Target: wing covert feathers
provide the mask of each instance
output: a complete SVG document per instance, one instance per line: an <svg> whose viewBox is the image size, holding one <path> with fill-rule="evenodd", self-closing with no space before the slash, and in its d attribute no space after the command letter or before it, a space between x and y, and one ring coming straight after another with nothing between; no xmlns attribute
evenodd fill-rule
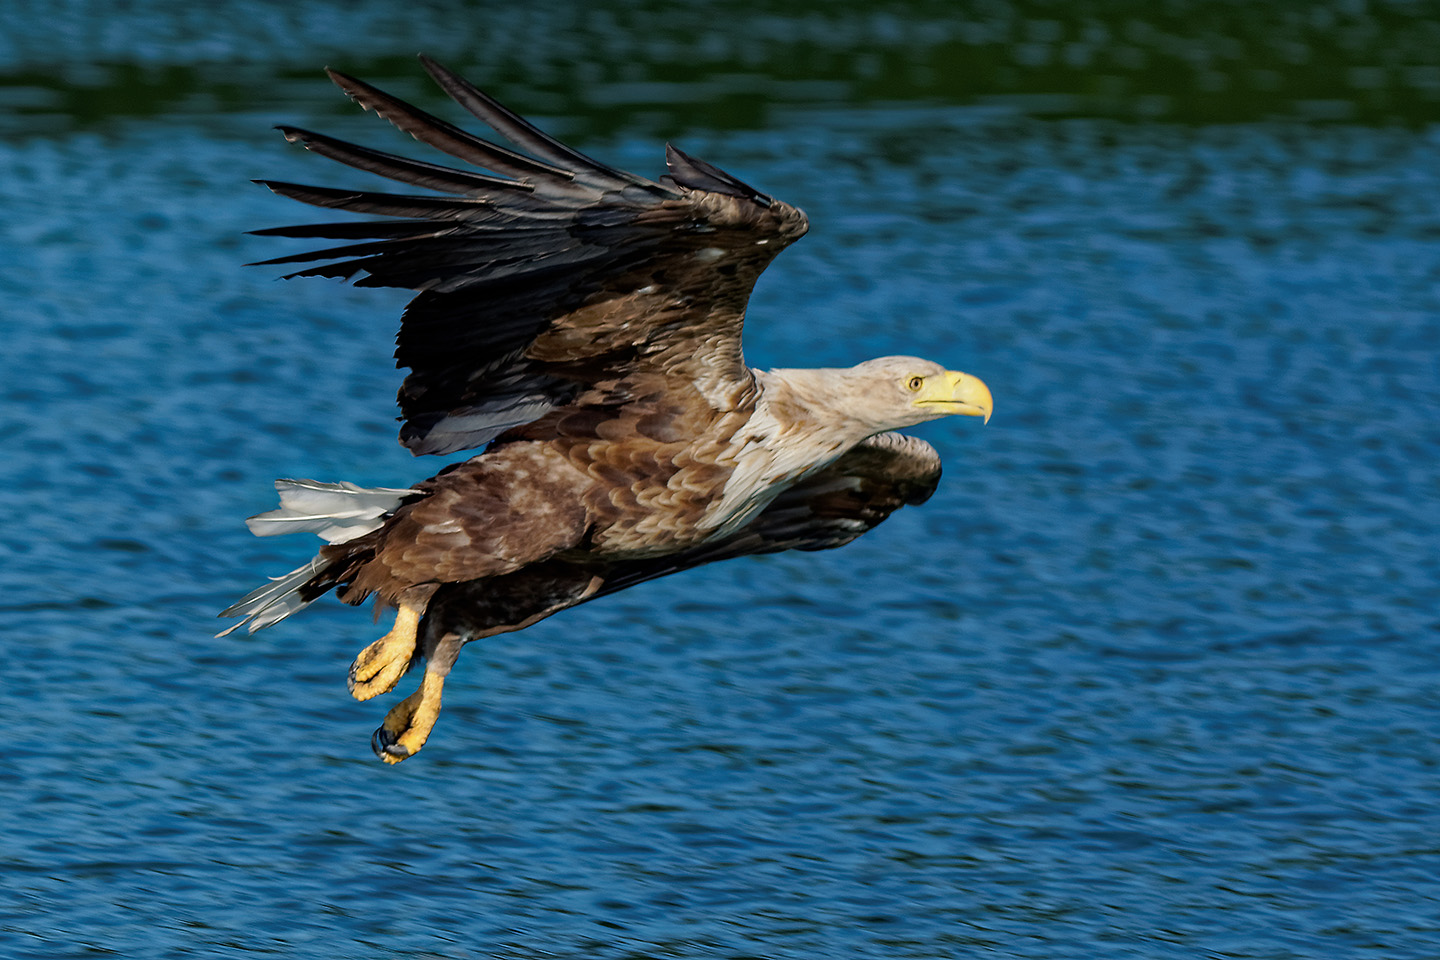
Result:
<svg viewBox="0 0 1440 960"><path fill-rule="evenodd" d="M397 338L397 364L410 369L398 396L402 417L401 442L416 454L441 454L484 445L509 430L552 420L546 415L572 407L615 412L631 401L636 376L661 389L716 404L751 380L740 349L741 326L753 283L775 255L807 230L805 215L703 161L667 147L668 174L656 182L606 166L557 141L441 65L422 57L424 68L456 103L512 145L492 143L346 74L328 70L335 83L358 103L422 143L479 170L407 158L291 126L279 128L287 138L326 158L433 194L346 189L262 180L275 193L312 205L388 219L272 228L261 235L334 239L344 244L263 262L306 265L288 276L322 276L415 290Z"/></svg>

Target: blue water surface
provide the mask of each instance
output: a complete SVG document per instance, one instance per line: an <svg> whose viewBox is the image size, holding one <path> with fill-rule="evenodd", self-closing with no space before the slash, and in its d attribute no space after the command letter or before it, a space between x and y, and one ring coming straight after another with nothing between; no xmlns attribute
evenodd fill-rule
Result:
<svg viewBox="0 0 1440 960"><path fill-rule="evenodd" d="M403 487L438 469L394 443L392 335L404 296L240 266L296 249L241 232L315 216L248 183L250 177L368 183L281 143L268 124L296 119L397 150L408 142L335 99L322 77L286 80L277 69L249 103L202 96L102 119L36 113L0 146L0 296L5 374L0 385L0 626L5 638L6 763L0 769L0 953L7 957L584 958L1426 958L1440 954L1440 143L1437 127L1273 119L1216 125L1032 116L986 103L776 97L753 124L637 108L590 135L584 104L545 117L606 161L658 175L661 134L808 211L814 229L764 277L752 306L746 352L756 366L835 365L891 353L920 354L984 377L997 397L991 424L956 418L919 429L947 461L940 493L839 552L740 560L659 581L466 650L446 689L446 709L425 752L392 769L373 759L368 736L394 698L358 705L345 692L346 665L384 627L331 600L257 635L213 639L221 606L310 556L313 542L251 539L240 520L269 507L279 475ZM58 55L68 71L115 48L160 61L244 60L244 30L147 47L142 19L77 32ZM295 38L276 61L318 68L344 40L320 14L271 33ZM355 35L366 56L411 54L417 36Z"/></svg>

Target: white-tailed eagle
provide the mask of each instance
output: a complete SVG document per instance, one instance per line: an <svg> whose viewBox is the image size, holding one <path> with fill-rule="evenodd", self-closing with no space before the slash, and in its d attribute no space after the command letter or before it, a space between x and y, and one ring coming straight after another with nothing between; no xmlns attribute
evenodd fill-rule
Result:
<svg viewBox="0 0 1440 960"><path fill-rule="evenodd" d="M386 218L260 230L261 235L335 239L340 245L265 262L317 263L289 276L326 276L418 291L401 318L396 364L410 370L399 392L402 443L418 456L479 448L481 453L407 489L379 489L304 480L277 480L282 505L247 522L258 536L306 530L328 541L312 561L256 590L223 612L254 631L282 620L333 588L350 605L370 597L398 611L393 629L359 653L350 670L350 691L362 700L387 692L422 657L426 664L419 690L389 712L372 743L380 758L395 763L421 750L439 714L443 681L465 642L523 628L561 610L659 576L741 555L840 547L902 507L926 501L939 482L940 460L928 443L891 431L952 414L990 417L992 396L980 379L913 357L885 357L844 369L750 369L741 354L741 328L752 286L773 257L807 231L806 215L704 162L667 146L668 174L654 181L607 167L555 141L447 69L423 57L424 68L456 102L511 143L514 150L482 139L337 71L328 74L349 96L414 138L469 165L458 168L392 155L287 126L286 138L330 159L431 192L395 194L262 181L277 194L319 206Z"/></svg>

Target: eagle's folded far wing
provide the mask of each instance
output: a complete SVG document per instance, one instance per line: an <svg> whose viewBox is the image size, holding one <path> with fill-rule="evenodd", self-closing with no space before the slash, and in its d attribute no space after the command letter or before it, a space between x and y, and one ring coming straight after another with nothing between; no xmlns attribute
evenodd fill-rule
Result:
<svg viewBox="0 0 1440 960"><path fill-rule="evenodd" d="M923 504L936 491L941 475L941 461L935 449L924 440L898 433L883 433L862 442L827 467L784 491L746 527L726 538L669 556L617 563L604 572L604 583L593 596L602 596L644 581L724 559L792 550L814 551L841 547L877 526L902 506Z"/></svg>

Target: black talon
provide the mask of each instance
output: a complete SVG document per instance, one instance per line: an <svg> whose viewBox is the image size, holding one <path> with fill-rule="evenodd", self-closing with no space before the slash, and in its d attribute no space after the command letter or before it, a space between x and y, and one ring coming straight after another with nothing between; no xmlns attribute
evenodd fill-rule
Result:
<svg viewBox="0 0 1440 960"><path fill-rule="evenodd" d="M394 737L384 726L378 727L372 736L371 744L372 750L378 757L383 759L386 754L387 749L394 744Z"/></svg>
<svg viewBox="0 0 1440 960"><path fill-rule="evenodd" d="M382 759L388 756L404 759L412 755L410 750L397 744L395 735L382 725L372 734L371 747L376 756Z"/></svg>

